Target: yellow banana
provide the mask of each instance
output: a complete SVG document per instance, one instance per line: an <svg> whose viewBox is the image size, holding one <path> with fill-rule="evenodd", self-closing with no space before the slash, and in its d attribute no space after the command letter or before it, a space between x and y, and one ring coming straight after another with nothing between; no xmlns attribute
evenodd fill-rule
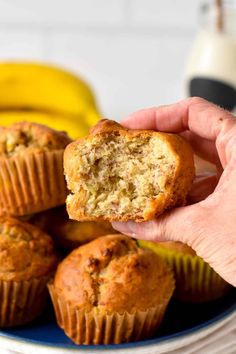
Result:
<svg viewBox="0 0 236 354"><path fill-rule="evenodd" d="M51 113L52 112L77 118L79 117L79 121L83 118L88 125L92 125L97 122L99 115L93 93L85 82L78 77L59 68L52 66L34 63L20 62L8 62L4 63L0 63L0 110L15 110L19 109L24 110L31 110Z"/></svg>
<svg viewBox="0 0 236 354"><path fill-rule="evenodd" d="M85 121L83 117L79 118L76 120L68 115L69 116L63 115L55 114L39 112L13 111L0 111L0 125L3 126L11 125L11 124L22 121L28 121L35 122L49 126L55 129L60 130L66 131L71 138L75 139L83 136L87 134L89 130L89 125Z"/></svg>

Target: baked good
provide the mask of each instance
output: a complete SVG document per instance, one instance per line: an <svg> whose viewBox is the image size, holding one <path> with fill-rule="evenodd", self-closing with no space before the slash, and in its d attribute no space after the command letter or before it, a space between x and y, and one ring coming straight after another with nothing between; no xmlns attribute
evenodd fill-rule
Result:
<svg viewBox="0 0 236 354"><path fill-rule="evenodd" d="M72 250L101 236L109 234L117 234L117 231L112 228L111 224L107 221L100 221L96 222L90 221L80 222L73 220L69 219L65 206L61 206L35 215L28 221L34 224L43 230L51 236L52 236L54 241L59 248L64 251Z"/></svg>
<svg viewBox="0 0 236 354"><path fill-rule="evenodd" d="M110 234L117 234L117 231L112 228L111 224L107 221L100 221L96 222L90 221L80 222L68 219L64 222L62 222L50 228L51 234L56 242L62 248L68 250L72 250L97 238L103 236Z"/></svg>
<svg viewBox="0 0 236 354"><path fill-rule="evenodd" d="M54 279L49 288L59 326L64 329L65 333L77 344L106 344L132 341L151 336L158 328L162 320L165 311L174 289L174 281L172 272L164 261L151 251L139 248L134 240L123 235L107 235L99 238L74 250L70 255L66 257L58 267Z"/></svg>
<svg viewBox="0 0 236 354"><path fill-rule="evenodd" d="M47 294L47 289L46 285L55 270L58 260L53 245L52 239L37 228L27 223L8 217L0 217L0 296L1 300L0 305L0 327L8 327L20 325L30 322L38 316L42 311L44 307Z"/></svg>
<svg viewBox="0 0 236 354"><path fill-rule="evenodd" d="M176 282L176 287L174 295L177 298L182 301L189 302L206 302L215 300L225 295L232 287L223 279L201 258L197 256L195 251L192 248L185 244L180 242L165 242L157 243L139 240L138 243L141 247L146 247L154 251L168 263L174 271Z"/></svg>
<svg viewBox="0 0 236 354"><path fill-rule="evenodd" d="M165 210L185 203L186 196L190 189L194 176L194 170L193 153L188 143L178 135L150 131L126 129L114 121L102 120L94 127L86 138L80 139L68 145L64 155L64 169L68 188L71 192L67 198L67 208L70 218L80 221L91 220L127 221L131 219L139 222L152 219L160 214Z"/></svg>
<svg viewBox="0 0 236 354"><path fill-rule="evenodd" d="M63 174L63 165L62 161L64 148L71 140L64 132L60 132L39 124L28 122L20 122L8 127L0 127L0 215L6 215L17 216L30 214L44 210L64 203L67 193L66 187Z"/></svg>

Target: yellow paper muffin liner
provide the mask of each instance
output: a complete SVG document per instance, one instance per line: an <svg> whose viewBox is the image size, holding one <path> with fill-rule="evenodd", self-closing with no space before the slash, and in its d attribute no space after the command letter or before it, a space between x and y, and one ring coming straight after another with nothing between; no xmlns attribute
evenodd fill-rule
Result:
<svg viewBox="0 0 236 354"><path fill-rule="evenodd" d="M88 312L82 309L75 309L69 302L64 300L61 295L58 295L53 284L51 282L48 286L55 312L58 325L63 329L65 333L71 340L77 344L84 345L95 344L93 345L104 344L117 344L134 341L150 337L155 334L162 321L171 296L167 298L163 299L162 303L145 311L136 311L132 313L125 312L121 314L117 312L109 313L99 308L95 308Z"/></svg>
<svg viewBox="0 0 236 354"><path fill-rule="evenodd" d="M50 277L43 277L39 279L34 279L27 281L22 281L18 282L14 281L0 281L0 328L8 327L12 327L22 325L30 322L40 315L45 305L48 294L47 286L46 285Z"/></svg>
<svg viewBox="0 0 236 354"><path fill-rule="evenodd" d="M23 154L6 158L0 157L0 215L9 215L18 216L30 214L51 208L65 203L67 192L63 171L63 150L57 150L53 151L45 151Z"/></svg>
<svg viewBox="0 0 236 354"><path fill-rule="evenodd" d="M201 258L196 255L184 254L174 250L163 248L159 246L155 247L152 242L142 241L142 247L146 247L150 248L167 262L174 272L176 281L176 288L173 296L182 301L191 302L203 302L215 300L225 295L232 287L223 279Z"/></svg>

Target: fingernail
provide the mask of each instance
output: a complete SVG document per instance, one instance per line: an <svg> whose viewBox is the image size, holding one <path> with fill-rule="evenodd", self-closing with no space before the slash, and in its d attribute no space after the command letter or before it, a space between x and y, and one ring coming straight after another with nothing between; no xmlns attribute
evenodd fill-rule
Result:
<svg viewBox="0 0 236 354"><path fill-rule="evenodd" d="M115 229L122 233L132 237L135 237L136 235L136 227L135 222L129 221L127 222L112 222L112 225L114 228Z"/></svg>

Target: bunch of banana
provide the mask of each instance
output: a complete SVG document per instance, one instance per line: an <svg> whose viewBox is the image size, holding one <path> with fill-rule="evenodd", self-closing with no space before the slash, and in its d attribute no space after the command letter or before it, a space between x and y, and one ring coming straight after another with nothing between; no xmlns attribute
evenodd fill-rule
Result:
<svg viewBox="0 0 236 354"><path fill-rule="evenodd" d="M57 67L34 63L14 62L0 63L0 125L8 125L18 121L27 120L45 124L59 130L66 130L72 138L80 137L86 134L90 126L96 123L99 119L99 115L94 96L87 84L79 78Z"/></svg>

